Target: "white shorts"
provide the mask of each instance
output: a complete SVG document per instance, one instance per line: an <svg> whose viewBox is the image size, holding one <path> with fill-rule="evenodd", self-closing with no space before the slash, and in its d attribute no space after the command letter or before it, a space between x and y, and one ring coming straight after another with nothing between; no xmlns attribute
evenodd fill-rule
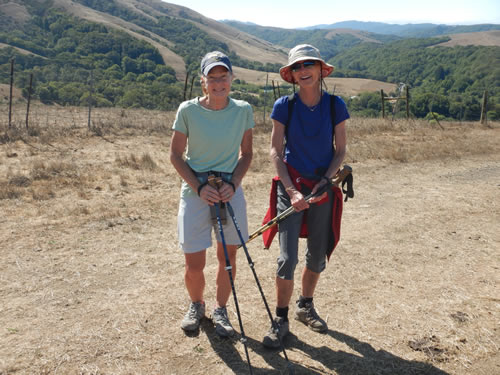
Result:
<svg viewBox="0 0 500 375"><path fill-rule="evenodd" d="M218 225L212 223L210 211L210 206L203 201L197 196L189 196L180 199L178 215L178 238L180 248L186 253L196 253L212 246L212 230L213 228L216 236L217 242L222 242L219 231ZM247 218L246 203L243 191L241 187L239 187L229 203L233 209L242 236L245 242L248 240L248 225ZM227 215L227 221L223 228L224 239L227 245L241 245L241 240L228 210Z"/></svg>

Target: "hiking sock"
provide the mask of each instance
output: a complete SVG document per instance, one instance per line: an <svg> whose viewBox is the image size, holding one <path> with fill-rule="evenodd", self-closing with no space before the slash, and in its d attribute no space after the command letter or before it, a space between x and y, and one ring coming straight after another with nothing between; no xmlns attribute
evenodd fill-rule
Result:
<svg viewBox="0 0 500 375"><path fill-rule="evenodd" d="M299 299L298 303L298 307L301 308L305 307L305 305L309 303L309 304L312 303L313 299L312 297L307 297L300 296Z"/></svg>
<svg viewBox="0 0 500 375"><path fill-rule="evenodd" d="M288 322L288 313L289 307L287 306L282 308L276 307L276 316L278 317L282 317L284 318L284 322Z"/></svg>

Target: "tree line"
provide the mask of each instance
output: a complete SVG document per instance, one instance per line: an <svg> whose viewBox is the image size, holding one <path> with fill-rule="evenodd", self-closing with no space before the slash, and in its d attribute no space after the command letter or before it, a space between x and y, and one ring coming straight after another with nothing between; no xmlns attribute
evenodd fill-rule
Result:
<svg viewBox="0 0 500 375"><path fill-rule="evenodd" d="M485 91L488 91L488 119L500 120L500 47L492 46L464 46L444 47L438 45L450 40L450 36L442 36L431 38L405 38L393 35L383 35L359 31L353 34L339 33L334 36L335 30L318 29L314 30L296 30L273 28L227 21L232 26L270 42L288 47L303 43L310 43L319 48L323 57L335 67L333 77L360 78L373 79L397 84L404 83L410 87L411 98L410 105L412 114L417 117L425 117L432 111L444 118L464 120L477 120L480 116L481 101ZM365 93L351 102L350 109L360 115L373 116L381 111L380 93ZM498 25L477 25L452 28L452 32L498 29Z"/></svg>
<svg viewBox="0 0 500 375"><path fill-rule="evenodd" d="M184 82L178 82L173 69L165 64L158 50L146 41L136 39L128 34L100 24L83 20L47 6L51 1L26 0L26 5L34 17L21 28L12 26L4 16L0 30L0 42L27 50L34 54L24 54L11 47L0 49L0 82L8 83L10 78L10 60L15 59L15 86L22 88L26 97L30 73L35 75L34 96L45 103L55 103L63 105L88 105L90 91L94 105L174 110L184 97ZM384 43L363 43L345 35L329 39L324 37L323 30L290 32L280 31L273 38L288 36L283 45L307 42L317 45L332 64L336 66L333 76L367 78L396 83L403 82L409 85L411 94L410 109L415 117L426 117L431 111L444 118L476 120L480 117L481 98L485 89L489 92L488 118L495 120L500 119L500 92L500 66L491 62L498 61L499 47L436 47L444 38L396 40L392 37L382 37ZM223 43L214 39L188 21L169 16L159 17L157 22L121 7L113 1L79 0L82 4L138 24L145 29L148 37L162 36L174 42L173 50L184 58L190 78L198 74L200 58L209 50L219 49L228 53L234 65L271 72L278 72L280 64L262 64L241 59ZM258 108L273 103L273 94L269 87L252 85L237 79L233 86L233 97L246 100ZM381 111L380 93L364 93L356 98L346 98L351 113L366 116L379 116ZM200 93L199 80L194 80L190 94L194 96ZM284 85L281 94L291 93L292 87Z"/></svg>
<svg viewBox="0 0 500 375"><path fill-rule="evenodd" d="M446 118L473 120L479 119L482 98L486 90L489 94L488 118L495 120L500 119L500 67L498 63L500 55L500 47L470 46L441 47L436 45L442 42L442 38L433 39L409 39L382 45L375 45L367 43L356 46L333 57L330 61L337 68L333 76L344 77L369 78L387 82L403 82L411 87L411 111L417 117L425 117L431 110Z"/></svg>

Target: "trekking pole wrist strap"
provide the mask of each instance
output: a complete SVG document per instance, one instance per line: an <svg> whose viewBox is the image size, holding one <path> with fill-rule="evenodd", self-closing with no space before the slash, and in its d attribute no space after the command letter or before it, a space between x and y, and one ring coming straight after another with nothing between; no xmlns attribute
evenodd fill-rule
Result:
<svg viewBox="0 0 500 375"><path fill-rule="evenodd" d="M205 183L201 183L198 187L197 190L198 196L202 197L201 196L201 191L203 188L204 187L209 183L207 182L203 182Z"/></svg>
<svg viewBox="0 0 500 375"><path fill-rule="evenodd" d="M230 181L225 182L230 185L233 189L233 192L237 191L236 190L235 184Z"/></svg>

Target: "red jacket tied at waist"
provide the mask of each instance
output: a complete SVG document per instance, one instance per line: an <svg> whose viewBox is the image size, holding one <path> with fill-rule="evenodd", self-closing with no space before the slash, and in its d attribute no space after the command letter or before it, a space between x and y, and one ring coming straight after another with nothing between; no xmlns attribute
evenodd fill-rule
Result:
<svg viewBox="0 0 500 375"><path fill-rule="evenodd" d="M341 219L343 207L343 199L342 192L340 188L333 185L331 187L333 194L332 217L332 235L334 240L332 247L327 254L328 259L329 259L340 238ZM279 180L278 176L273 178L271 187L269 207L262 223L264 225L277 216L277 184ZM301 185L304 185L311 189L316 185L318 181L311 180L303 178L297 171L287 164L289 174L294 185L297 190L301 191ZM269 248L278 230L278 226L276 224L263 232L263 240L265 248ZM300 238L307 238L308 234L307 228L306 215L303 216L300 234ZM322 204L328 202L329 198L327 195L325 198L314 204Z"/></svg>

